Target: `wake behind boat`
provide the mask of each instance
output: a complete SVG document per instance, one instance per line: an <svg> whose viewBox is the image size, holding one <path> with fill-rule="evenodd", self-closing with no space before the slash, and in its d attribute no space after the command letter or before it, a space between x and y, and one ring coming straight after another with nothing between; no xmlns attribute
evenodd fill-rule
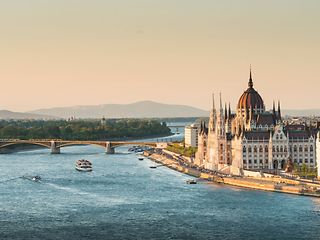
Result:
<svg viewBox="0 0 320 240"><path fill-rule="evenodd" d="M92 163L90 161L83 159L79 160L78 161L77 159L76 164L75 166L76 170L86 172L92 171Z"/></svg>

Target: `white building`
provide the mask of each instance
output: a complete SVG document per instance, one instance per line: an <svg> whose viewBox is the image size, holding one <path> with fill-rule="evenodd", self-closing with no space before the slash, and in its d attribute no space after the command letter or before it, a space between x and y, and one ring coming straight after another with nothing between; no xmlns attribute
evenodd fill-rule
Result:
<svg viewBox="0 0 320 240"><path fill-rule="evenodd" d="M251 71L247 90L240 96L235 114L232 113L229 105L229 110L223 109L220 95L220 108L216 110L213 102L208 129L204 128L199 131L198 152L196 162L203 167L212 170L218 170L225 169L229 166L230 172L234 174L241 174L242 170L281 170L285 169L288 163L301 166L304 164L311 168L316 167L320 162L320 152L319 139L317 142L317 130L305 125L299 124L284 124L281 115L280 102L276 111L274 103L272 111L266 111L263 100L259 93L253 87ZM316 156L317 145L318 147L318 156Z"/></svg>
<svg viewBox="0 0 320 240"><path fill-rule="evenodd" d="M198 145L198 134L199 130L198 129L198 125L196 124L192 124L185 127L185 146L188 147L197 147Z"/></svg>

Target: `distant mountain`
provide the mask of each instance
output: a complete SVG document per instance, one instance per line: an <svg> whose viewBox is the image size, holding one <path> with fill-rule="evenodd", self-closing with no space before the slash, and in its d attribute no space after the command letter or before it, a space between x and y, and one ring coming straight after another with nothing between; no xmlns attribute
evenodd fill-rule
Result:
<svg viewBox="0 0 320 240"><path fill-rule="evenodd" d="M6 110L0 110L0 119L33 119L38 120L42 119L46 120L51 119L56 119L56 117L46 115L30 113L26 113L14 112Z"/></svg>
<svg viewBox="0 0 320 240"><path fill-rule="evenodd" d="M209 114L209 112L201 109L189 106L183 105L177 105L165 104L149 101L143 101L130 104L111 104L99 105L83 106L63 107L57 108L41 109L29 112L33 114L41 114L55 116L63 118L68 118L72 116L79 118L100 118L104 116L108 118L160 118L187 117L207 117Z"/></svg>

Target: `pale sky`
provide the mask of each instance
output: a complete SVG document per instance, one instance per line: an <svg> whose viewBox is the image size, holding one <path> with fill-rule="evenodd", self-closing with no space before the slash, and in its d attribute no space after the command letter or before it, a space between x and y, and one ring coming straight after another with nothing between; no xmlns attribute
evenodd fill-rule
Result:
<svg viewBox="0 0 320 240"><path fill-rule="evenodd" d="M185 104L209 110L211 91L222 92L223 100L230 101L233 108L247 85L250 64L252 64L254 85L264 99L267 108L271 108L272 100L281 100L283 108L290 109L320 108L320 13L320 1L316 0L233 0L217 1L211 0L27 0L9 0L0 2L0 78L1 82L0 109L7 109L17 111L25 111L49 107L114 103L130 103L142 100L151 100L166 103Z"/></svg>

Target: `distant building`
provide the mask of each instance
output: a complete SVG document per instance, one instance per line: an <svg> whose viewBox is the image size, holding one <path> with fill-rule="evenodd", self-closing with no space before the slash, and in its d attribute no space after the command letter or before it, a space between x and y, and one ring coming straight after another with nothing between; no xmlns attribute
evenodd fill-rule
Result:
<svg viewBox="0 0 320 240"><path fill-rule="evenodd" d="M266 111L264 102L260 95L253 87L252 75L250 70L248 89L240 96L235 113L231 113L230 104L223 109L220 94L220 105L218 110L216 110L213 96L213 104L210 116L208 130L203 123L198 135L198 151L196 155L196 163L200 166L207 169L227 172L241 175L244 170L284 170L289 161L301 166L304 164L312 168L316 167L316 138L317 133L316 129L304 124L290 124L283 122L281 114L280 103L279 101L277 111L274 102L272 111ZM320 162L320 146L318 146L318 158Z"/></svg>
<svg viewBox="0 0 320 240"><path fill-rule="evenodd" d="M185 127L185 146L188 147L197 147L198 145L198 130L199 132L198 125L196 124L192 124Z"/></svg>
<svg viewBox="0 0 320 240"><path fill-rule="evenodd" d="M100 122L100 123L102 126L106 126L106 119L107 118L103 117Z"/></svg>

